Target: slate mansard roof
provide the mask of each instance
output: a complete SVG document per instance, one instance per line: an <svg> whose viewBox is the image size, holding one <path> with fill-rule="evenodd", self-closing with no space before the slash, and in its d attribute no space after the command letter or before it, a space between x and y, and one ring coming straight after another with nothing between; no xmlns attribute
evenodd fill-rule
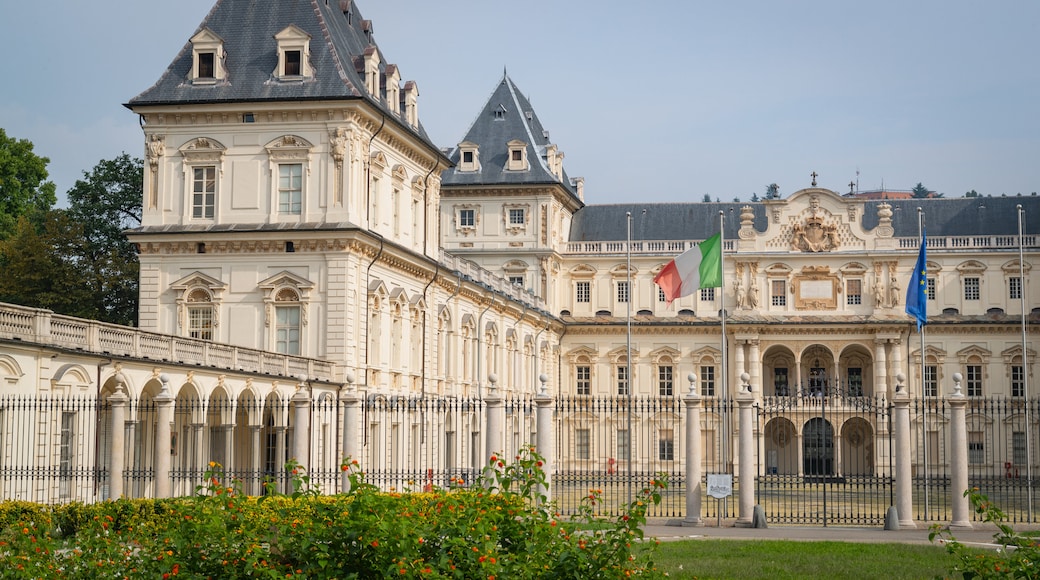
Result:
<svg viewBox="0 0 1040 580"><path fill-rule="evenodd" d="M131 100L126 106L274 101L335 100L365 99L407 127L402 114L393 113L385 104L385 87L377 98L366 91L363 76L357 72L357 61L370 48L377 51L381 76L389 65L375 42L371 21L363 20L353 0L218 0L195 32L207 29L223 40L227 78L213 84L193 84L190 79L192 67L192 45L187 42L155 84ZM290 25L294 25L310 35L310 64L314 72L313 77L302 80L280 81L274 73L279 65L275 35ZM420 125L416 131L429 145L433 143Z"/></svg>
<svg viewBox="0 0 1040 580"><path fill-rule="evenodd" d="M442 173L442 185L494 185L559 183L577 198L577 191L564 169L561 173L562 179L556 177L547 165L545 156L551 140L529 101L521 92L509 76L505 73L461 142L477 144L480 163L480 171L461 171L459 165L461 153L457 145L448 152L449 159L457 166ZM508 142L519 139L527 144L527 157L529 161L529 171L506 171L509 153Z"/></svg>
<svg viewBox="0 0 1040 580"><path fill-rule="evenodd" d="M632 212L632 240L703 240L718 232L718 216L721 209L725 214L725 238L737 239L740 211L743 206L750 206L755 214L754 229L763 233L767 227L767 204L760 202L740 203L648 203L588 205L576 212L571 223L569 241L621 241L626 239L626 212ZM1040 196L1015 197L943 198L894 200L882 200L892 206L894 237L916 237L918 233L917 208L923 208L927 236L932 237L986 235L1015 236L1018 232L1017 205L1021 204L1025 211L1024 233L1037 234L1040 212ZM864 230L872 230L878 226L877 207L882 201L871 201L864 205L861 221Z"/></svg>

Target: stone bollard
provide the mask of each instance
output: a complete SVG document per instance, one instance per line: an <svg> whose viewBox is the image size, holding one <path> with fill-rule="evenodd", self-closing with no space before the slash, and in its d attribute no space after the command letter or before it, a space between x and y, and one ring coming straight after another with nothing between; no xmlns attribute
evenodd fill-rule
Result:
<svg viewBox="0 0 1040 580"><path fill-rule="evenodd" d="M951 493L952 519L949 528L953 530L973 530L970 520L969 499L963 495L968 488L968 468L966 414L967 399L961 391L962 374L954 373L954 392L948 400L951 408L951 441L953 455L951 465Z"/></svg>
<svg viewBox="0 0 1040 580"><path fill-rule="evenodd" d="M682 526L702 526L701 514L702 476L702 460L700 411L703 401L696 389L697 375L691 372L688 376L690 387L688 394L683 398L687 412L686 421L685 479L686 503L686 514Z"/></svg>
<svg viewBox="0 0 1040 580"><path fill-rule="evenodd" d="M900 372L896 377L897 384L895 393L893 397L893 425L895 444L895 483L896 507L900 529L916 529L912 514L912 491L910 427L909 410L910 398L904 384L905 376Z"/></svg>

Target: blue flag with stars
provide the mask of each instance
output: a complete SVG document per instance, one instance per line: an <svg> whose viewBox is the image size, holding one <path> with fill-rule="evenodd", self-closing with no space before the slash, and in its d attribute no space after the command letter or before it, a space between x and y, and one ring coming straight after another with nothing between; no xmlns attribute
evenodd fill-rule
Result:
<svg viewBox="0 0 1040 580"><path fill-rule="evenodd" d="M918 332L927 323L926 292L927 288L926 251L926 240L923 227L918 258L907 290L905 312L916 319Z"/></svg>

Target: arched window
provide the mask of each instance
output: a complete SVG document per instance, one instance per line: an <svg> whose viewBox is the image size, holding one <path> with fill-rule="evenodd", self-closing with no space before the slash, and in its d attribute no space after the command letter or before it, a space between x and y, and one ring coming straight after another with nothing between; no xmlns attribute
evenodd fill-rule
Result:
<svg viewBox="0 0 1040 580"><path fill-rule="evenodd" d="M301 353L300 343L302 322L300 298L297 292L291 288L283 288L275 294L275 352L297 355Z"/></svg>
<svg viewBox="0 0 1040 580"><path fill-rule="evenodd" d="M188 293L186 299L188 337L198 339L213 340L214 312L214 307L211 294L207 290L200 288L196 288Z"/></svg>

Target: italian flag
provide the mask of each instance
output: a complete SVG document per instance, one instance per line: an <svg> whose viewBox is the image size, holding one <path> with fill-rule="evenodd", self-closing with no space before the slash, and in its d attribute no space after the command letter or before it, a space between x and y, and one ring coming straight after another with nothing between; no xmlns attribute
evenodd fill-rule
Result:
<svg viewBox="0 0 1040 580"><path fill-rule="evenodd" d="M662 290L669 306L677 298L689 295L701 288L722 287L722 273L721 232L683 253L668 263L653 280Z"/></svg>

